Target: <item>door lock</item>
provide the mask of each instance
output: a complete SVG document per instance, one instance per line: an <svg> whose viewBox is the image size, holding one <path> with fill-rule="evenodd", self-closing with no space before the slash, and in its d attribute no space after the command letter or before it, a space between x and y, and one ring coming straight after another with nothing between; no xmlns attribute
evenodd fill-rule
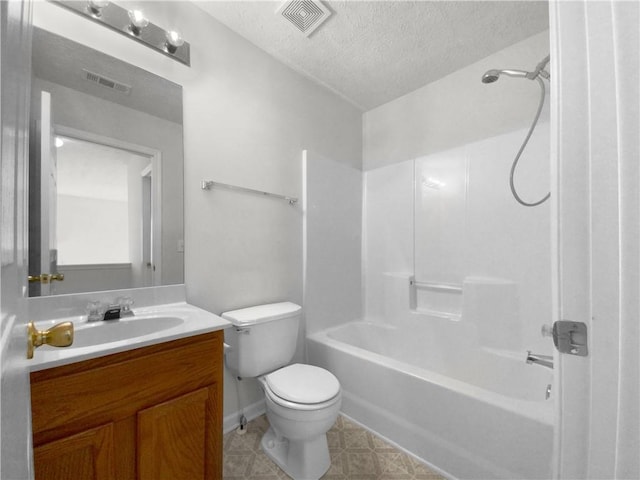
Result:
<svg viewBox="0 0 640 480"><path fill-rule="evenodd" d="M587 327L586 323L561 320L554 322L552 334L554 343L559 352L579 356L588 356L587 339Z"/></svg>

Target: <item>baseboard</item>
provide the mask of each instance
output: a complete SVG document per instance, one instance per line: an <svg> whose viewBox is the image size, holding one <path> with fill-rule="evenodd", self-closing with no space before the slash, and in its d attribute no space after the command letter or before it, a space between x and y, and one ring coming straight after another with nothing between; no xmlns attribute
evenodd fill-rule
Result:
<svg viewBox="0 0 640 480"><path fill-rule="evenodd" d="M223 433L227 433L232 431L239 427L239 422L241 414L244 414L247 420L250 421L265 413L266 409L264 398L246 407L241 411L236 411L224 416L223 423Z"/></svg>
<svg viewBox="0 0 640 480"><path fill-rule="evenodd" d="M456 477L429 462L403 447L392 440L366 425L348 415L341 411L340 415L344 417L353 423L368 431L374 435L380 438L398 450L413 458L448 480L458 480Z"/></svg>

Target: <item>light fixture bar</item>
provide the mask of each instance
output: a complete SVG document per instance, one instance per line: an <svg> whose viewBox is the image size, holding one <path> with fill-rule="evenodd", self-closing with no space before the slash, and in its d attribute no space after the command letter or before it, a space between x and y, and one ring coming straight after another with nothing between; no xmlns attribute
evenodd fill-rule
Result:
<svg viewBox="0 0 640 480"><path fill-rule="evenodd" d="M179 46L169 44L167 39L172 37L169 32L151 22L140 28L131 28L132 25L128 10L111 2L98 10L90 8L90 3L86 1L50 0L51 2L59 5L122 34L190 67L190 44L184 40Z"/></svg>

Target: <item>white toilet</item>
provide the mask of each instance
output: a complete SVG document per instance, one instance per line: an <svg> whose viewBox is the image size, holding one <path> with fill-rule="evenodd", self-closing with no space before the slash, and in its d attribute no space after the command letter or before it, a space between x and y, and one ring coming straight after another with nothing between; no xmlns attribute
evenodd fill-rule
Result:
<svg viewBox="0 0 640 480"><path fill-rule="evenodd" d="M232 323L234 328L225 329L226 359L228 368L240 378L257 378L265 392L267 416L271 427L262 438L261 445L266 455L295 480L317 480L329 469L330 461L326 433L336 421L341 405L341 391L339 382L333 374L319 367L301 364L288 365L295 353L301 316L301 306L287 302L252 307L223 313L222 317Z"/></svg>

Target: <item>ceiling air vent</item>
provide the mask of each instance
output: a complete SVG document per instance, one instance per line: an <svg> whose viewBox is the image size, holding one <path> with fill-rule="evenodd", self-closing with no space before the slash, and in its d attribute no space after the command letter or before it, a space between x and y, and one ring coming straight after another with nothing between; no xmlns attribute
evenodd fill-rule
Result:
<svg viewBox="0 0 640 480"><path fill-rule="evenodd" d="M286 0L277 9L276 14L280 15L285 19L299 31L308 36L318 28L323 23L328 19L331 13L319 0Z"/></svg>
<svg viewBox="0 0 640 480"><path fill-rule="evenodd" d="M83 73L85 77L85 79L92 82L107 88L123 93L127 95L131 92L132 87L88 70L83 69Z"/></svg>

